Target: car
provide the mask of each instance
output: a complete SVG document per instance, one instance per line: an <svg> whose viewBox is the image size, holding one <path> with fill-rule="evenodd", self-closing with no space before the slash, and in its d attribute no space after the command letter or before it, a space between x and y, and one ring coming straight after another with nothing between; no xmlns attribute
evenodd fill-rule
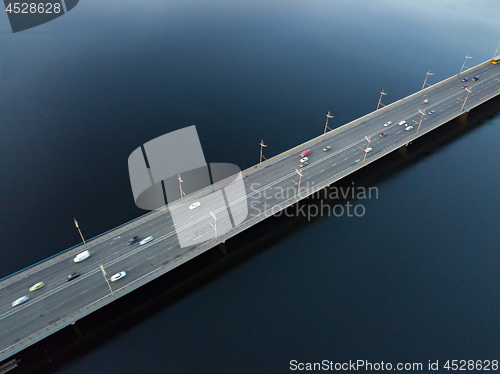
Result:
<svg viewBox="0 0 500 374"><path fill-rule="evenodd" d="M325 152L331 149L331 146L325 146L327 147L323 148L324 153Z"/></svg>
<svg viewBox="0 0 500 374"><path fill-rule="evenodd" d="M138 236L135 236L127 242L127 245L131 245L136 243L140 240Z"/></svg>
<svg viewBox="0 0 500 374"><path fill-rule="evenodd" d="M466 78L463 78L462 80L463 82L467 82L468 80L467 76Z"/></svg>
<svg viewBox="0 0 500 374"><path fill-rule="evenodd" d="M407 131L411 131L409 130L413 129L413 126L409 125L411 126L408 126L404 129Z"/></svg>
<svg viewBox="0 0 500 374"><path fill-rule="evenodd" d="M197 207L201 206L201 203L200 202L196 202L192 204L189 207L190 210L196 209Z"/></svg>
<svg viewBox="0 0 500 374"><path fill-rule="evenodd" d="M422 101L421 104L423 105L428 103L428 99L426 99Z"/></svg>
<svg viewBox="0 0 500 374"><path fill-rule="evenodd" d="M300 166L302 168L308 165L308 162L303 162L305 163L301 163Z"/></svg>
<svg viewBox="0 0 500 374"><path fill-rule="evenodd" d="M461 89L466 89L467 87L467 85L465 85L461 87L463 88Z"/></svg>
<svg viewBox="0 0 500 374"><path fill-rule="evenodd" d="M68 274L66 281L68 282L73 280L80 276L80 274L78 273L73 273L69 275Z"/></svg>
<svg viewBox="0 0 500 374"><path fill-rule="evenodd" d="M44 282L39 282L35 284L29 288L29 291L32 292L37 290L41 288L45 285Z"/></svg>
<svg viewBox="0 0 500 374"><path fill-rule="evenodd" d="M127 272L123 271L121 272L120 272L112 276L110 279L111 282L114 282L124 277L125 275L126 277L126 273Z"/></svg>
<svg viewBox="0 0 500 374"><path fill-rule="evenodd" d="M386 134L385 133L381 133L378 135L382 138L386 136Z"/></svg>
<svg viewBox="0 0 500 374"><path fill-rule="evenodd" d="M90 257L90 253L87 249L86 251L80 253L75 257L73 261L76 263L83 261L88 258Z"/></svg>
<svg viewBox="0 0 500 374"><path fill-rule="evenodd" d="M141 241L140 241L139 245L143 245L146 244L154 239L152 236L150 236L146 238Z"/></svg>
<svg viewBox="0 0 500 374"><path fill-rule="evenodd" d="M309 160L307 159L309 158L305 157L301 159L300 162L300 163L304 163L305 162Z"/></svg>
<svg viewBox="0 0 500 374"><path fill-rule="evenodd" d="M367 153L373 150L372 149L372 148L369 147L365 149L366 154Z"/></svg>
<svg viewBox="0 0 500 374"><path fill-rule="evenodd" d="M476 81L479 80L479 76L474 76L472 79L472 81Z"/></svg>
<svg viewBox="0 0 500 374"><path fill-rule="evenodd" d="M432 110L428 112L428 115L433 115L435 112L436 111Z"/></svg>
<svg viewBox="0 0 500 374"><path fill-rule="evenodd" d="M400 125L406 125L406 121L405 120L401 120L403 121L398 122L398 125L402 126Z"/></svg>
<svg viewBox="0 0 500 374"><path fill-rule="evenodd" d="M384 126L385 127L387 127L391 125L392 123L392 121L389 121L385 123Z"/></svg>
<svg viewBox="0 0 500 374"><path fill-rule="evenodd" d="M12 307L14 307L22 304L28 300L29 298L30 297L26 295L24 296L23 296L19 298L13 302L12 303Z"/></svg>

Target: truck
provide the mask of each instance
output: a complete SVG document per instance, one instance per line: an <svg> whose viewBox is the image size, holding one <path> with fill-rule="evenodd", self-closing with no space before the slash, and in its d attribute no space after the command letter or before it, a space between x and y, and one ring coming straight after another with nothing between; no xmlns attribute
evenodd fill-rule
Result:
<svg viewBox="0 0 500 374"><path fill-rule="evenodd" d="M303 151L300 155L302 158L309 155L311 152L311 150L309 149L307 149Z"/></svg>

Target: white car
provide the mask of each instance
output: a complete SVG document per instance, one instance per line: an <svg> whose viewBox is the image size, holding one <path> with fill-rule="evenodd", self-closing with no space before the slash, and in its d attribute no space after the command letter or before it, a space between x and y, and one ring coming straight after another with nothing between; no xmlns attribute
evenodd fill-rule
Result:
<svg viewBox="0 0 500 374"><path fill-rule="evenodd" d="M409 131L414 128L412 127L414 126L409 125L411 126L407 126L405 130L408 131Z"/></svg>
<svg viewBox="0 0 500 374"><path fill-rule="evenodd" d="M126 273L127 272L123 271L121 272L120 272L112 276L110 279L111 282L114 282L124 277L125 275L126 277Z"/></svg>
<svg viewBox="0 0 500 374"><path fill-rule="evenodd" d="M373 150L372 149L372 148L369 147L365 149L366 154L367 153Z"/></svg>
<svg viewBox="0 0 500 374"><path fill-rule="evenodd" d="M391 125L392 123L392 121L389 121L385 123L384 126L385 127L387 127Z"/></svg>
<svg viewBox="0 0 500 374"><path fill-rule="evenodd" d="M73 261L76 263L83 261L88 258L90 257L90 252L87 250L79 254L75 257Z"/></svg>
<svg viewBox="0 0 500 374"><path fill-rule="evenodd" d="M403 120L399 122L398 121L398 125L401 125L399 126L404 125L407 123L405 122L407 121Z"/></svg>
<svg viewBox="0 0 500 374"><path fill-rule="evenodd" d="M12 307L14 307L22 304L28 300L29 298L29 296L22 296L22 297L16 300L12 303Z"/></svg>
<svg viewBox="0 0 500 374"><path fill-rule="evenodd" d="M190 210L196 209L197 207L201 206L201 203L200 202L196 202L192 204L189 207Z"/></svg>
<svg viewBox="0 0 500 374"><path fill-rule="evenodd" d="M308 157L305 157L301 159L300 162L300 163L304 163L304 162L308 161Z"/></svg>
<svg viewBox="0 0 500 374"><path fill-rule="evenodd" d="M141 241L140 241L139 245L143 245L146 244L154 239L152 236L150 236L146 238Z"/></svg>

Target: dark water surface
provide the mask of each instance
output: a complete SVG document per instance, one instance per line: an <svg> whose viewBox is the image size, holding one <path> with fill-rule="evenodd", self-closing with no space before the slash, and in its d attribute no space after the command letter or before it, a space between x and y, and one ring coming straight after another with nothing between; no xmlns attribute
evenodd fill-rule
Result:
<svg viewBox="0 0 500 374"><path fill-rule="evenodd" d="M327 110L335 114L329 125L337 127L374 110L382 89L389 93L382 101L387 104L419 90L429 68L435 74L428 79L431 84L458 73L466 54L474 57L466 63L470 67L492 57L500 39L500 2L494 1L262 1L83 1L70 13L44 26L11 35L6 15L0 15L0 187L1 205L0 276L5 276L80 242L73 220L76 216L87 239L144 213L135 207L128 177L127 158L141 144L170 131L196 124L208 162L231 162L245 169L258 161L260 139L269 145L264 154L269 157L322 133ZM367 211L363 217L274 217L226 243L230 255L224 259L217 249L78 323L82 339L70 327L20 354L22 368L17 372L87 373L277 373L289 371L291 359L303 362L366 360L373 362L422 362L426 369L428 361L499 359L500 307L499 195L500 177L500 100L495 100L344 180L337 187L377 187L378 196L371 199L309 200L301 205L361 203Z"/></svg>

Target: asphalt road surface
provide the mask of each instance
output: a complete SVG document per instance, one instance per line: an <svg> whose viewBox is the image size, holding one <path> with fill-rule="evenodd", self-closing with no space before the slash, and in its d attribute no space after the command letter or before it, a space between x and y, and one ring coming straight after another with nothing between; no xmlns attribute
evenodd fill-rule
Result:
<svg viewBox="0 0 500 374"><path fill-rule="evenodd" d="M366 153L366 163L377 156L377 152L414 136L421 120L420 132L453 114L457 115L461 110L467 91L461 87L466 84L471 91L465 108L500 90L500 66L487 63L477 66L466 73L449 79L362 118L355 125L337 129L312 145L307 166L300 168L300 150L286 153L284 157L253 170L249 169L243 173L246 197L242 191L231 203L230 215L224 206L211 202L209 198L186 197L179 226L181 230L191 230L194 238L205 237L209 239L215 236L214 220L210 213L214 211L220 231L236 217L246 213L244 206L248 208L247 221L295 195L299 178L296 168L302 173L301 186L311 186L357 164L362 167L368 142L365 137L372 139L368 146L373 149ZM100 267L104 266L108 278L122 270L128 274L123 278L110 284L114 292L177 257L191 251L196 247L180 248L168 208L164 214L153 216L138 225L126 225L118 229L109 239L91 247L91 256L83 262L73 263L74 254L65 253L58 256L54 264L32 274L24 276L12 283L7 280L0 281L0 350L6 350L0 356L1 360L14 353L5 349L23 340L55 322L75 313L92 302L109 294L109 289ZM128 240L135 236L142 238L153 236L154 240L144 245L137 244L126 246ZM13 308L11 302L27 294L30 300ZM45 287L30 293L28 288L40 281L45 283ZM68 274L79 272L79 278L66 282ZM186 207L196 201L201 202L201 206L192 210ZM397 124L404 119L413 129ZM383 127L386 121L393 121L389 127ZM423 118L418 109L426 111ZM462 82L463 77L469 77L468 82ZM476 74L480 80L471 81ZM330 146L331 150L323 151L325 146ZM425 99L430 101L426 104L420 104ZM429 111L436 112L430 116Z"/></svg>

